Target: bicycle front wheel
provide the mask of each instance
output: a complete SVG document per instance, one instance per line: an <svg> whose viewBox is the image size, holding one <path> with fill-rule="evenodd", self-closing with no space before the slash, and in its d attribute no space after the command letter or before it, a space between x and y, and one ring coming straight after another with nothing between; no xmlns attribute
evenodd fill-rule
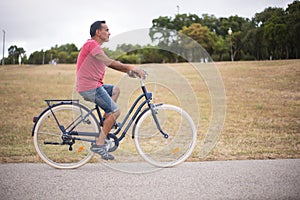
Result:
<svg viewBox="0 0 300 200"><path fill-rule="evenodd" d="M64 169L71 169L80 167L89 161L94 154L90 151L91 142L85 141L86 140L95 140L96 136L74 136L77 137L76 141L72 135L70 141L76 142L71 147L67 144L62 144L63 140L62 139L63 134L61 129L66 129L67 132L73 129L72 131L88 133L100 133L100 128L95 116L91 113L89 109L79 104L65 103L62 104L54 105L51 109L49 108L41 115L36 123L33 139L35 148L38 154L46 163L55 168ZM59 122L60 126L58 126L57 121Z"/></svg>
<svg viewBox="0 0 300 200"><path fill-rule="evenodd" d="M139 153L146 161L155 166L160 167L171 167L179 164L183 162L191 155L196 143L196 137L197 135L195 126L191 117L181 108L171 105L162 105L155 107L155 114L150 110L144 113L138 121L134 130L134 138L136 147ZM158 129L157 122L155 122L153 115L155 115L163 132L167 134L169 138L165 138L163 134Z"/></svg>

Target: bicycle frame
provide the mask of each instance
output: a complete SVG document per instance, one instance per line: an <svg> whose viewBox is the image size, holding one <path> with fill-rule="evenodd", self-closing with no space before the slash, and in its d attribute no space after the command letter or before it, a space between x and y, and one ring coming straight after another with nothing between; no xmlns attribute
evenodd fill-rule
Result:
<svg viewBox="0 0 300 200"><path fill-rule="evenodd" d="M154 105L151 101L152 99L152 93L148 92L142 80L140 80L141 84L141 88L143 92L134 102L121 123L118 127L115 132L109 135L114 139L118 146L119 141L121 141L126 135L133 122L137 122L144 113L150 109L155 122L158 129L160 131L164 138L168 138L167 134L163 132L157 119L155 112L155 107L163 104ZM84 116L80 116L77 118L66 127L62 126L57 119L54 112L52 111L52 107L58 104L51 105L51 101L57 102L61 102L62 105L65 101L66 102L79 105L79 100L44 100L47 102L48 108L50 108L52 114L58 126L63 133L62 137L63 141L61 144L66 144L65 142L69 140L80 140L94 143L96 140L92 140L78 137L71 137L74 136L91 136L98 137L100 133L94 133L82 132L74 131L74 129L96 110L97 114L99 118L99 125L103 127L104 119L100 111L100 109L97 105L92 109ZM125 128L120 137L116 137L121 131L127 122L127 124ZM148 107L141 112L142 109L147 103ZM137 107L131 119L130 116L133 112L136 107ZM134 138L134 130L132 133L132 138ZM35 117L34 121L35 122L39 119ZM49 144L55 144L50 142ZM140 101L145 98L142 102ZM71 145L73 144L68 144Z"/></svg>
<svg viewBox="0 0 300 200"><path fill-rule="evenodd" d="M137 117L140 111L141 111L145 104L148 104L149 109L153 105L151 102L152 97L152 93L148 92L147 91L145 87L146 86L142 86L143 94L140 95L135 101L127 113L120 125L117 129L113 134L117 136L125 125L127 123L127 125L121 135L118 139L118 141L121 141L125 136L130 127ZM94 110L96 109L100 120L100 123L103 124L103 118L100 111L99 107L96 104ZM143 97L145 97L145 101L141 102L131 118L129 119L130 116L136 107ZM127 122L129 120L128 124Z"/></svg>

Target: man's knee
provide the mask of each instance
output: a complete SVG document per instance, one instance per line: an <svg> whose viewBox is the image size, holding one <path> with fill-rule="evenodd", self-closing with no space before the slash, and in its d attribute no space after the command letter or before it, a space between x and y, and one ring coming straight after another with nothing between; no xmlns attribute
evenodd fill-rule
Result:
<svg viewBox="0 0 300 200"><path fill-rule="evenodd" d="M119 96L120 92L120 88L117 86L115 86L113 90L113 95L115 95Z"/></svg>
<svg viewBox="0 0 300 200"><path fill-rule="evenodd" d="M121 112L119 108L117 111L116 109L116 111L112 113L115 119L116 119L120 116Z"/></svg>

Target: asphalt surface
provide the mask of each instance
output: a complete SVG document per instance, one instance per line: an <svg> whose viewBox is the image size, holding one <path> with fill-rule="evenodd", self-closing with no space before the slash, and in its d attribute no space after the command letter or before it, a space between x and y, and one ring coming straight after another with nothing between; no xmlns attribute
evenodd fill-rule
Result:
<svg viewBox="0 0 300 200"><path fill-rule="evenodd" d="M226 161L200 162L194 163L186 162L176 167L158 170L149 170L146 163L102 164L88 164L76 170L59 170L52 168L45 164L0 164L0 200L15 199L20 199L24 200L31 199L116 199L120 200L127 199L174 199L178 200L183 199L281 199L300 199L300 159L288 159L286 160L276 160Z"/></svg>

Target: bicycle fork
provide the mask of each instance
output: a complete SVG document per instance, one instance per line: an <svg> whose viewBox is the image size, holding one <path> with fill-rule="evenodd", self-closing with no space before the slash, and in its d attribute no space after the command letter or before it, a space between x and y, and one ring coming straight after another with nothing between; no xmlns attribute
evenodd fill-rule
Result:
<svg viewBox="0 0 300 200"><path fill-rule="evenodd" d="M167 139L169 137L168 134L163 131L158 120L157 116L156 116L158 113L158 111L156 110L154 105L152 104L150 104L150 108L152 113L153 118L157 127L160 132L164 137L165 138Z"/></svg>
<svg viewBox="0 0 300 200"><path fill-rule="evenodd" d="M155 109L155 105L150 102L150 100L152 97L152 93L148 93L144 84L142 80L140 80L141 82L142 87L141 85L141 87L144 94L147 102L148 102L148 105L151 111L152 115L157 127L160 132L164 137L165 138L167 139L169 137L168 134L167 134L163 131L161 127L158 119L156 115L158 114L157 110Z"/></svg>

